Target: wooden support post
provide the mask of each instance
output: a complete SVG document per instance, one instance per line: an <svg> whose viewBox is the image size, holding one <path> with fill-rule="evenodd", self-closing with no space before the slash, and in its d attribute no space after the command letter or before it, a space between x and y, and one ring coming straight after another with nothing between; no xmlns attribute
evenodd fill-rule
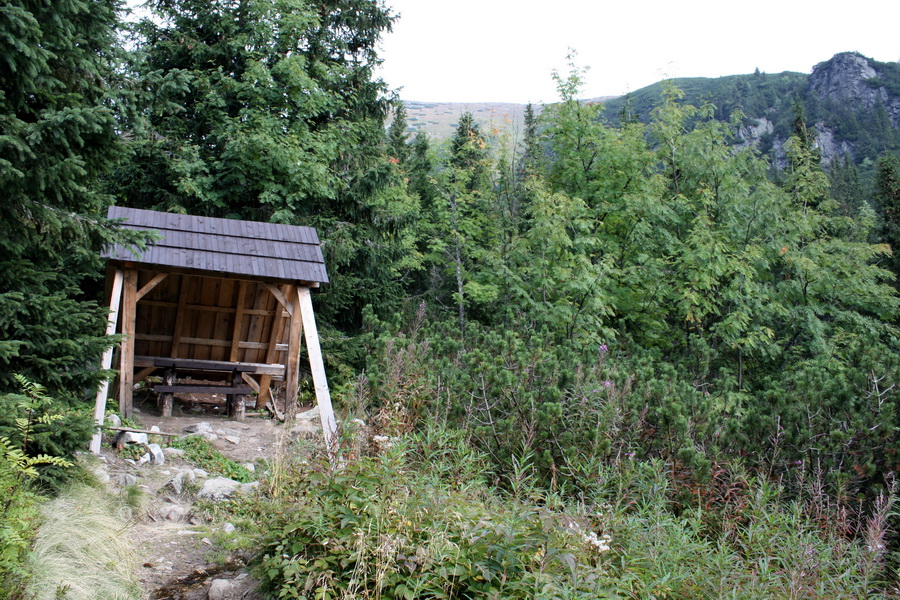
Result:
<svg viewBox="0 0 900 600"><path fill-rule="evenodd" d="M299 310L295 310L295 315L300 312L305 332L305 338L321 421L326 448L332 460L336 455L337 447L336 423L333 411L315 320L309 288L297 286L297 294Z"/></svg>
<svg viewBox="0 0 900 600"><path fill-rule="evenodd" d="M159 395L159 409L162 417L170 417L172 413L174 394L170 392L164 392ZM169 367L165 369L164 381L165 385L170 386L174 385L176 381L176 371L174 367Z"/></svg>
<svg viewBox="0 0 900 600"><path fill-rule="evenodd" d="M120 413L125 417L131 417L133 412L132 400L134 375L133 370L133 362L135 343L136 301L137 293L137 271L133 269L127 269L124 274L122 313L122 328L123 340L120 348L119 401Z"/></svg>
<svg viewBox="0 0 900 600"><path fill-rule="evenodd" d="M275 359L277 352L277 346L279 341L282 337L284 332L286 321L283 310L276 307L275 315L273 317L272 329L270 333L270 337L264 360L265 364L272 364ZM262 375L260 381L260 389L257 399L256 408L262 410L266 405L270 396L270 390L271 376L267 375ZM290 314L288 311L288 318Z"/></svg>
<svg viewBox="0 0 900 600"><path fill-rule="evenodd" d="M108 397L109 379L104 379L97 392L95 403L94 420L98 428L93 435L90 445L90 451L95 454L99 453L101 442L101 434L99 427L104 425L106 405ZM109 317L106 332L107 337L113 335L117 328L124 276L122 269L115 269L111 293ZM114 346L110 345L104 352L101 362L101 370L107 370L111 369Z"/></svg>
<svg viewBox="0 0 900 600"><path fill-rule="evenodd" d="M231 362L239 362L239 354L242 328L246 299L248 283L245 281L240 281L235 317L232 333L231 347L229 358Z"/></svg>
<svg viewBox="0 0 900 600"><path fill-rule="evenodd" d="M245 396L242 394L227 394L227 413L234 421L243 421L245 416ZM242 372L236 371L233 373L232 384L233 387L239 387L243 385Z"/></svg>
<svg viewBox="0 0 900 600"><path fill-rule="evenodd" d="M299 359L301 344L301 335L303 327L303 319L299 310L292 310L289 322L289 334L287 358L285 362L285 413L289 419L293 417L296 411L299 385ZM292 285L289 290L292 299L298 299L300 286Z"/></svg>

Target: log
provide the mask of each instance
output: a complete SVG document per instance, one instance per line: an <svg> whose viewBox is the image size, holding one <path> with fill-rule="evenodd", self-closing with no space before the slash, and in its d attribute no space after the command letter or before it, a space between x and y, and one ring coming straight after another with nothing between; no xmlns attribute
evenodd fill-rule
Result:
<svg viewBox="0 0 900 600"><path fill-rule="evenodd" d="M140 433L145 433L151 435L157 435L171 437L180 437L182 434L164 432L158 431L153 431L133 428L123 427L107 427L107 429L114 431L122 431Z"/></svg>

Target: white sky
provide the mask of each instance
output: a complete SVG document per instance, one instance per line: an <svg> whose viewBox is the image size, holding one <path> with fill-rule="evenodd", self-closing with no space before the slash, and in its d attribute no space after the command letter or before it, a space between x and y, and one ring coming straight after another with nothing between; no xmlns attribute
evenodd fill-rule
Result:
<svg viewBox="0 0 900 600"><path fill-rule="evenodd" d="M785 71L811 72L812 67L839 52L856 51L881 62L900 61L900 0L757 0L749 3L730 0L620 0L616 2L592 0L381 0L401 17L381 43L382 68L379 75L406 100L454 102L551 102L558 99L550 71L567 72L565 57L570 47L578 51L577 65L589 67L583 98L623 94L669 77L713 77L754 72L755 67L770 74Z"/></svg>

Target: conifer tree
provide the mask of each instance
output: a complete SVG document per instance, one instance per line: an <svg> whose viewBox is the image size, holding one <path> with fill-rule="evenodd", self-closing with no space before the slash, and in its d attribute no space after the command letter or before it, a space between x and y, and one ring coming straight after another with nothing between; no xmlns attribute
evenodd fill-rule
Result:
<svg viewBox="0 0 900 600"><path fill-rule="evenodd" d="M387 133L388 148L391 155L396 158L400 165L406 170L410 155L410 150L407 131L408 127L407 112L406 108L402 101L398 100L394 112L394 116Z"/></svg>
<svg viewBox="0 0 900 600"><path fill-rule="evenodd" d="M133 206L198 214L317 226L332 280L319 296L321 319L350 328L359 326L362 308L372 302L385 309L403 294L398 281L405 270L416 267L410 226L418 207L406 191L401 170L384 149L384 120L390 105L384 84L374 76L379 36L391 29L392 15L377 0L328 0L320 3L303 0L159 0L152 2L158 18L141 23L133 68L145 101L129 126L135 139L130 159L122 164L117 179L123 203Z"/></svg>
<svg viewBox="0 0 900 600"><path fill-rule="evenodd" d="M900 276L900 159L895 155L884 155L879 158L876 169L875 192L875 199L881 212L882 218L881 237L882 241L890 246L893 254L889 262L890 267L894 274Z"/></svg>
<svg viewBox="0 0 900 600"><path fill-rule="evenodd" d="M109 342L102 336L105 315L95 302L88 301L78 288L86 276L95 277L102 271L97 253L110 228L104 217L109 198L98 192L100 179L108 170L118 151L110 80L114 78L117 13L116 0L70 0L50 3L32 0L12 0L0 8L0 187L4 195L4 209L0 216L0 392L15 390L14 372L47 386L53 394L86 390L100 377L92 361Z"/></svg>

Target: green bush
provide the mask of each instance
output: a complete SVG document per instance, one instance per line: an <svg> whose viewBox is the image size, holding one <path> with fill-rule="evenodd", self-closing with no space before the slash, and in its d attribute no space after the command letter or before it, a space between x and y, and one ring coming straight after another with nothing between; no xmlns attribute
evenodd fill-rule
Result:
<svg viewBox="0 0 900 600"><path fill-rule="evenodd" d="M386 454L349 462L336 469L316 464L294 472L290 487L294 493L275 517L259 572L272 594L280 598L460 598L578 598L839 599L888 597L886 534L894 500L885 497L870 516L860 540L849 539L834 527L824 527L808 504L788 500L783 489L734 469L721 477L722 495L692 506L673 502L673 470L662 461L629 459L594 465L590 490L578 502L542 489L525 456L518 461L506 493L489 485L478 471L489 459L473 451L460 434L433 424L423 433L397 437Z"/></svg>

